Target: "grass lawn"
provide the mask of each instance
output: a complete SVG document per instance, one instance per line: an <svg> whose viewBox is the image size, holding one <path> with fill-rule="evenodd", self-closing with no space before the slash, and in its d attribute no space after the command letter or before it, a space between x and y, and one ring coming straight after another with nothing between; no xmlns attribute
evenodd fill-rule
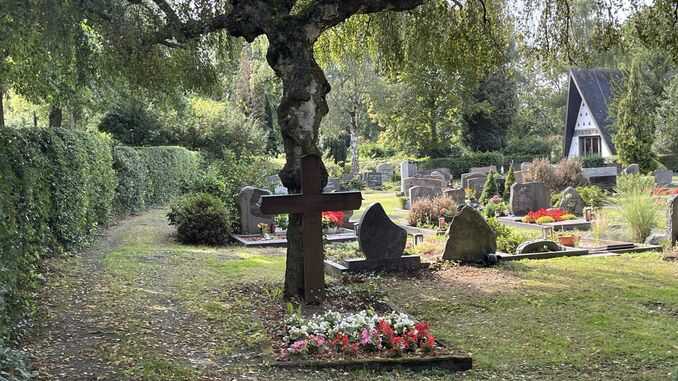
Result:
<svg viewBox="0 0 678 381"><path fill-rule="evenodd" d="M43 291L35 332L25 343L42 380L104 379L109 380L321 380L669 380L678 363L678 263L662 261L658 253L595 258L567 258L539 261L525 261L488 268L447 266L419 277L381 276L362 286L382 293L390 302L421 319L429 321L438 338L473 354L474 370L454 375L440 371L281 371L268 367L270 342L261 320L271 306L280 305L285 262L284 249L211 248L177 245L171 238L172 228L167 226L162 209L117 224L90 253L48 263L51 271ZM381 196L366 193L366 199L378 200Z"/></svg>

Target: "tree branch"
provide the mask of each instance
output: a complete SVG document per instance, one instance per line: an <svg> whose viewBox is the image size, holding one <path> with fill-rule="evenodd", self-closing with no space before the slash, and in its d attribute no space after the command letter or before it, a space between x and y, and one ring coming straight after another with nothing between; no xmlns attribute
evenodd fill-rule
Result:
<svg viewBox="0 0 678 381"><path fill-rule="evenodd" d="M306 30L309 40L313 41L319 37L322 32L339 24L355 14L363 14L374 13L384 11L400 11L411 10L422 4L425 0L318 0L305 12L299 16Z"/></svg>

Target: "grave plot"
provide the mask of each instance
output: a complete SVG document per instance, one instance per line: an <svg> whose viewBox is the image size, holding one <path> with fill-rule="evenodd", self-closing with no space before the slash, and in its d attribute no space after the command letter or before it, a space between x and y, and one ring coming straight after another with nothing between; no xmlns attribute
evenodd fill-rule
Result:
<svg viewBox="0 0 678 381"><path fill-rule="evenodd" d="M328 297L321 306L299 305L293 308L280 308L277 315L267 319L267 329L272 339L273 366L280 368L303 368L380 369L385 370L393 368L436 368L454 371L471 370L473 362L471 357L436 338L434 327L401 311L377 297L347 290L347 286L330 286L327 290ZM360 282L371 280L364 278Z"/></svg>
<svg viewBox="0 0 678 381"><path fill-rule="evenodd" d="M250 247L282 247L287 245L286 231L280 231L275 233L266 235L262 234L247 234L249 235L235 234L231 235L232 238L241 244ZM332 232L325 234L325 239L330 243L349 242L358 240L354 230L343 228L338 228Z"/></svg>

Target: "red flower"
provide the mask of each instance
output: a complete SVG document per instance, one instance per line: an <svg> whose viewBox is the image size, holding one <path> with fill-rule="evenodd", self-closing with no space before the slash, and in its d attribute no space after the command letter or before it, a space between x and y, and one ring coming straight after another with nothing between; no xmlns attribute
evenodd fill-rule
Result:
<svg viewBox="0 0 678 381"><path fill-rule="evenodd" d="M331 221L334 225L340 225L343 223L344 219L345 216L343 211L327 211L322 213L322 217L327 219Z"/></svg>
<svg viewBox="0 0 678 381"><path fill-rule="evenodd" d="M381 319L378 323L378 328L379 332L390 338L390 337L394 336L394 331L390 324L386 321Z"/></svg>

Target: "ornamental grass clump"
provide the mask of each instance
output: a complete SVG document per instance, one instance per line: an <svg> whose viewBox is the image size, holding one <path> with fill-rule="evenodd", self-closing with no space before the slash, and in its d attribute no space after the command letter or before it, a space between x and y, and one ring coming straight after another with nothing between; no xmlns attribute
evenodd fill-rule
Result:
<svg viewBox="0 0 678 381"><path fill-rule="evenodd" d="M412 226L438 226L439 217L444 217L448 223L453 218L456 213L457 208L457 204L452 198L444 196L438 196L431 199L420 199L414 202L408 214L408 224Z"/></svg>
<svg viewBox="0 0 678 381"><path fill-rule="evenodd" d="M625 175L619 177L616 190L617 194L615 200L620 212L620 215L628 225L631 231L634 241L639 242L643 242L657 225L657 220L659 212L659 207L656 199L651 196L654 189L654 180L651 176L633 175Z"/></svg>

